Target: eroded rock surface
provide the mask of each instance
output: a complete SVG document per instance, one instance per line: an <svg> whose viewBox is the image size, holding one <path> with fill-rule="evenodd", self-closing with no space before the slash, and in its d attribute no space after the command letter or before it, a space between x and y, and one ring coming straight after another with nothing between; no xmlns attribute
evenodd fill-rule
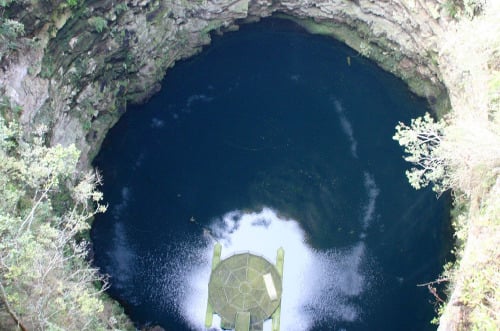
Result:
<svg viewBox="0 0 500 331"><path fill-rule="evenodd" d="M24 23L27 42L19 46L17 53L7 58L0 58L0 93L22 108L21 120L27 131L40 124L48 126L50 143L67 145L75 143L82 152L80 167L86 168L97 151L108 130L119 118L129 103L143 102L157 91L167 70L178 61L199 52L210 40L210 31L224 32L236 29L238 24L250 22L275 14L286 15L314 33L329 35L341 40L361 54L373 59L383 68L402 78L414 92L427 98L436 109L443 109L449 95L454 109L482 107L488 83L481 80L480 70L493 70L480 61L469 61L469 67L461 56L476 59L479 55L467 50L477 48L476 35L472 36L469 45L458 45L452 38L468 30L466 25L460 31L457 23L449 18L445 0L173 0L130 0L126 1L88 0L78 7L70 7L65 0L41 1L17 0L8 11L9 16ZM459 281L443 319L439 330L456 330L467 312L460 301L459 291L463 284ZM477 111L482 117L488 111Z"/></svg>
<svg viewBox="0 0 500 331"><path fill-rule="evenodd" d="M51 144L76 144L82 151L81 166L86 167L97 151L108 129L117 121L129 102L142 102L155 93L168 68L177 61L199 52L210 40L210 32L236 29L238 24L279 13L292 17L312 32L334 36L366 56L375 60L383 68L403 78L416 93L427 97L432 105L446 98L445 88L441 81L436 59L438 38L447 22L442 16L439 0L321 0L317 1L301 0L205 0L195 1L173 0L134 0L117 3L107 0L92 0L77 8L71 8L63 1L54 1L50 7L42 7L39 2L26 2L18 8L17 17L28 26L28 35L38 40L39 47L19 54L18 60L4 66L0 86L2 92L23 108L22 122L28 127L42 122L51 129Z"/></svg>

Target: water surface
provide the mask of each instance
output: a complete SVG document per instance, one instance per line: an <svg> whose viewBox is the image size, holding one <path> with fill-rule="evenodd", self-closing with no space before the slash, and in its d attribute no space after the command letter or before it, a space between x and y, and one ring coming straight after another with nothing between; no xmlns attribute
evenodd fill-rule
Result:
<svg viewBox="0 0 500 331"><path fill-rule="evenodd" d="M335 40L307 34L288 22L270 19L218 38L200 55L179 64L168 73L161 92L145 105L130 109L110 132L95 163L104 175L104 191L110 210L96 219L92 231L96 265L111 276L110 294L122 302L137 325L158 324L169 330L202 330L212 247L216 240L223 242L223 257L242 250L254 251L274 262L276 249L282 245L286 251L283 290L282 330L432 330L433 305L428 291L415 285L437 278L450 239L446 234L448 219L448 201L428 191L414 191L408 184L404 174L406 168L399 145L391 139L398 121L408 121L427 110L425 103L408 92L401 82Z"/></svg>

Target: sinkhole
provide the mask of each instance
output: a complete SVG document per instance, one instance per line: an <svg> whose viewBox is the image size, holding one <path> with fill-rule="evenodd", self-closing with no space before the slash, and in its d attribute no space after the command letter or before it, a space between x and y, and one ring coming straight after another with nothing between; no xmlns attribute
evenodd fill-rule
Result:
<svg viewBox="0 0 500 331"><path fill-rule="evenodd" d="M218 37L200 54L178 64L167 73L160 92L146 104L129 109L108 135L94 164L103 172L105 198L109 205L108 212L95 218L91 233L96 267L110 276L110 295L121 302L137 326L160 325L166 330L203 330L213 247L216 241L222 244L223 259L235 253L251 251L275 263L276 250L282 246L286 252L283 275L281 309L281 330L433 330L431 323L434 313L427 290L415 285L437 278L449 250L449 197L443 196L438 200L431 190L414 191L407 182L401 148L391 139L398 121L408 122L428 110L426 102L410 93L403 83L344 45L332 39L308 34L289 21L266 19L258 23L245 25L237 32Z"/></svg>

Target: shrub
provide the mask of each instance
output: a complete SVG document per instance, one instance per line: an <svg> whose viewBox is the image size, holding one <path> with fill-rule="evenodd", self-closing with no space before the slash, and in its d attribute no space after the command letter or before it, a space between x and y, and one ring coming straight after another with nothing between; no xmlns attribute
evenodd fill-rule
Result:
<svg viewBox="0 0 500 331"><path fill-rule="evenodd" d="M38 128L31 138L24 137L15 121L7 122L0 116L0 297L0 301L14 321L23 330L93 330L106 329L110 319L121 319L121 317L107 316L100 293L107 288L107 281L86 260L88 250L86 241L74 239L77 235L89 228L88 218L107 209L101 204L102 195L96 188L100 177L94 172L79 174L76 169L79 152L74 146L64 147L60 146L48 147L44 145L45 128ZM54 208L59 194L65 194L70 198L66 208ZM96 283L104 284L99 288L94 287Z"/></svg>
<svg viewBox="0 0 500 331"><path fill-rule="evenodd" d="M100 33L106 29L107 27L107 21L105 18L98 16L94 16L96 17L91 17L88 21L90 25L94 28L96 32Z"/></svg>

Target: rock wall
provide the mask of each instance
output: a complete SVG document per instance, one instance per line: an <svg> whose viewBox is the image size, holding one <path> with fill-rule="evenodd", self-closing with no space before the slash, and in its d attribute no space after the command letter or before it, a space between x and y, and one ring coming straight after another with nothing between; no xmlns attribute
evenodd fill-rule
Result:
<svg viewBox="0 0 500 331"><path fill-rule="evenodd" d="M476 97L487 92L486 84L473 85L467 90L468 81L477 81L472 74L477 68L467 69L463 64L464 58L451 56L458 54L472 56L461 48L456 51L449 44L457 45L450 38L464 33L454 33L456 23L447 15L446 0L160 0L88 0L76 7L69 7L67 0L39 1L18 0L9 9L8 15L24 23L29 44L20 48L16 56L0 59L0 92L22 108L21 121L28 132L34 125L43 124L49 128L49 143L75 144L82 152L80 167L86 168L98 150L107 132L126 110L128 104L143 102L159 90L161 81L168 69L178 61L199 52L210 40L210 32L224 32L237 29L238 24L252 22L274 14L293 19L311 32L328 35L343 41L361 54L374 60L383 68L402 78L415 93L425 97L436 110L448 109L448 91L454 109L472 109L485 103ZM444 316L439 330L460 330L456 316L466 316L455 292ZM462 48L473 49L477 38L473 35L469 45ZM465 25L463 32L470 28Z"/></svg>
<svg viewBox="0 0 500 331"><path fill-rule="evenodd" d="M17 61L4 65L0 81L0 91L23 108L22 121L27 129L42 122L50 129L50 143L67 145L75 142L82 151L81 166L86 168L98 150L107 131L119 118L130 102L142 102L159 90L161 81L167 70L178 61L199 52L210 40L210 31L223 32L236 29L239 24L279 13L293 19L312 32L334 36L366 56L375 60L380 66L405 80L416 93L427 98L433 107L440 108L446 99L446 89L441 81L436 58L437 40L448 20L442 18L439 0L202 0L195 1L179 0L132 0L121 2L109 0L89 0L77 7L69 7L66 1L52 1L48 7L42 1L26 1L13 8L15 17L20 19L27 27L27 34L39 44L19 54Z"/></svg>

